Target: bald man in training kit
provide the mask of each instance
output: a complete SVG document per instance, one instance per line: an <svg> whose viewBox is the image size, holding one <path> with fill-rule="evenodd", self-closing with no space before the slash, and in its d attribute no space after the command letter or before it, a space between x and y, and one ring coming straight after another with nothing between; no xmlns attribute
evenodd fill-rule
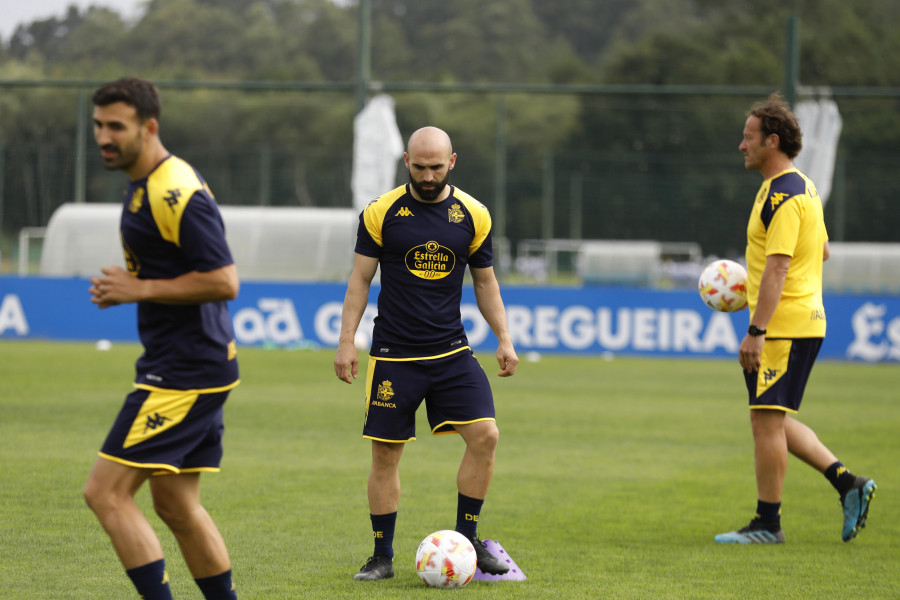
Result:
<svg viewBox="0 0 900 600"><path fill-rule="evenodd" d="M519 363L507 325L506 313L493 267L490 213L480 202L448 183L457 158L447 133L435 127L424 127L411 134L404 159L410 182L375 199L361 212L352 270L343 306L340 340L334 363L335 375L349 384L358 376L359 360L354 338L367 304L370 286L379 265L381 269L381 285L366 378L366 417L362 435L372 443L372 461L368 484L368 497L375 551L354 578L358 580L379 580L393 577L393 540L401 491L398 465L407 442L415 439L415 413L424 399L432 435L460 434L466 448L457 474L458 503L455 529L473 542L481 572L496 575L508 572L509 566L491 554L477 536L478 520L493 474L495 452L499 437L491 388L487 377L469 345L460 312L464 272L469 266L478 307L497 339L498 377L513 376Z"/></svg>

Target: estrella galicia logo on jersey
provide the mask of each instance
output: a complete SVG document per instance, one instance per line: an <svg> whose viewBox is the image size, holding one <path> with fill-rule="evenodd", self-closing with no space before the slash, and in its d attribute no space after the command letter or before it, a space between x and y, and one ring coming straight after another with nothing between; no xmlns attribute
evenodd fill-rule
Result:
<svg viewBox="0 0 900 600"><path fill-rule="evenodd" d="M163 198L167 205L175 212L175 206L177 205L182 194L181 190L176 188L176 189L167 190L167 194Z"/></svg>
<svg viewBox="0 0 900 600"><path fill-rule="evenodd" d="M459 204L455 203L448 208L448 218L449 222L454 223L459 223L463 222L465 218L465 214L462 210Z"/></svg>
<svg viewBox="0 0 900 600"><path fill-rule="evenodd" d="M166 421L172 420L170 419L156 412L152 415L147 415L147 419L145 427L144 432L145 433L149 430L154 430L164 425Z"/></svg>
<svg viewBox="0 0 900 600"><path fill-rule="evenodd" d="M405 258L407 268L413 274L418 277L431 280L444 278L451 273L455 265L455 257L452 251L434 241L429 242L413 248L408 252Z"/></svg>
<svg viewBox="0 0 900 600"><path fill-rule="evenodd" d="M415 216L409 208L404 206L399 209L395 215L396 216L406 217L409 216Z"/></svg>
<svg viewBox="0 0 900 600"><path fill-rule="evenodd" d="M129 203L129 211L132 213L137 213L140 209L143 203L144 193L144 188L138 187L134 192Z"/></svg>
<svg viewBox="0 0 900 600"><path fill-rule="evenodd" d="M770 197L771 207L774 212L782 202L790 196L786 193L780 192L775 192Z"/></svg>
<svg viewBox="0 0 900 600"><path fill-rule="evenodd" d="M777 376L777 371L774 369L767 369L763 374L764 381L767 386L772 380L774 380Z"/></svg>

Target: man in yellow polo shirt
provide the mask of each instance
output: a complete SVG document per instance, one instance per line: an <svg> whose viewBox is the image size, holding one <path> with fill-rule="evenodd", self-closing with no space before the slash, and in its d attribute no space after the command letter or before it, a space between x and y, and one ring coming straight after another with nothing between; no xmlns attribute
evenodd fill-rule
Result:
<svg viewBox="0 0 900 600"><path fill-rule="evenodd" d="M865 526L869 508L876 486L874 480L852 474L818 438L811 429L791 416L798 413L804 390L826 332L826 320L822 297L822 267L830 252L821 202L813 183L792 165L802 146L802 135L797 119L781 96L776 94L752 107L747 117L739 150L744 154L746 168L760 171L764 179L755 200L747 230L748 301L751 317L748 331L739 348L739 356L749 394L750 415L755 447L755 463L758 495L757 512L747 527L714 537L720 543L783 543L785 539L780 523L782 490L789 452L822 473L839 493L843 512L842 540L849 541Z"/></svg>

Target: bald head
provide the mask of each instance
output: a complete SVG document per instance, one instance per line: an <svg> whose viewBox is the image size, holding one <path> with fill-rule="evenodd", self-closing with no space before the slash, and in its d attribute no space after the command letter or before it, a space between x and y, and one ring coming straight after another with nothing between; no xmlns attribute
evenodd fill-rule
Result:
<svg viewBox="0 0 900 600"><path fill-rule="evenodd" d="M430 126L426 126L415 131L409 138L407 151L411 156L420 152L439 153L449 157L452 153L452 145L449 135L444 131L436 127Z"/></svg>
<svg viewBox="0 0 900 600"><path fill-rule="evenodd" d="M431 202L441 201L449 195L449 189L447 185L449 178L449 172L455 165L456 156L453 152L451 142L448 134L439 128L428 126L415 131L409 138L407 151L403 156L410 173L411 190L414 197L420 201Z"/></svg>

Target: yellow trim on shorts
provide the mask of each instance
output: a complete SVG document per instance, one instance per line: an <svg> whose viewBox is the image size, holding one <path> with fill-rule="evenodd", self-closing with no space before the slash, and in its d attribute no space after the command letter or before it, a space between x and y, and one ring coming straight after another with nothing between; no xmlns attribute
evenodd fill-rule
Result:
<svg viewBox="0 0 900 600"><path fill-rule="evenodd" d="M151 476L183 475L192 474L199 474L204 472L217 473L221 471L221 469L217 467L195 467L197 468L180 469L175 473L165 470L155 471Z"/></svg>
<svg viewBox="0 0 900 600"><path fill-rule="evenodd" d="M135 388L153 392L170 392L174 391L187 393L208 394L217 393L233 389L241 383L240 378L233 383L218 387L212 388L184 389L165 388L156 386L152 386L147 384L133 383Z"/></svg>
<svg viewBox="0 0 900 600"><path fill-rule="evenodd" d="M102 452L98 452L98 456L104 459L129 467L141 469L155 469L151 476L186 474L204 472L220 472L221 469L217 467L200 467L184 469L180 469L172 465L157 463L139 463L130 461L106 454Z"/></svg>
<svg viewBox="0 0 900 600"><path fill-rule="evenodd" d="M798 411L796 410L776 405L752 405L749 407L751 410L758 409L762 409L777 410L782 411L787 413L798 414Z"/></svg>
<svg viewBox="0 0 900 600"><path fill-rule="evenodd" d="M467 349L471 350L471 347L467 345L459 348L439 355L403 358L395 358L370 356L371 359L378 361L384 361L401 362L406 361L429 360L437 359L452 355Z"/></svg>
<svg viewBox="0 0 900 600"><path fill-rule="evenodd" d="M400 444L416 440L416 437L414 436L406 440L396 440L380 438L375 437L366 435L362 435L364 439L369 439L373 441L377 441L385 443L395 443Z"/></svg>
<svg viewBox="0 0 900 600"><path fill-rule="evenodd" d="M484 421L496 421L496 418L488 417L480 418L469 421L446 421L431 429L433 435L460 434L455 428L451 430L438 432L437 430L443 427L459 425L466 425Z"/></svg>
<svg viewBox="0 0 900 600"><path fill-rule="evenodd" d="M369 409L371 402L371 389L374 376L374 357L369 356L366 373L365 404L365 411L366 419L368 416Z"/></svg>
<svg viewBox="0 0 900 600"><path fill-rule="evenodd" d="M102 458L126 466L134 468L164 470L171 473L176 474L180 473L180 469L171 465L159 463L139 463L130 461L106 454L102 452L98 452L98 455Z"/></svg>

